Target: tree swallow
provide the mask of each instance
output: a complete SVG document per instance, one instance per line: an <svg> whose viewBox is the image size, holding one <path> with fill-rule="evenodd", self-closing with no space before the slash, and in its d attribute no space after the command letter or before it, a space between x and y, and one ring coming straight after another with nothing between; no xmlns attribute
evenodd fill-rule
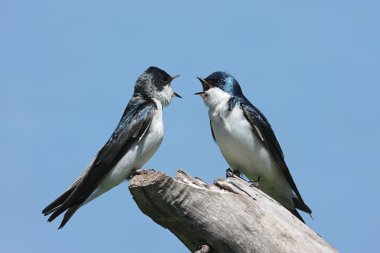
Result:
<svg viewBox="0 0 380 253"><path fill-rule="evenodd" d="M250 102L244 95L238 82L233 76L225 72L214 72L204 79L198 77L203 87L203 91L195 94L201 96L209 110L210 123L212 135L219 147L224 157L233 170L241 172L249 179L260 186L260 189L272 197L286 208L302 221L304 222L302 218L296 209L299 209L307 213L311 214L311 210L304 202L298 190L285 162L283 153L271 126L263 114L254 106Z"/></svg>
<svg viewBox="0 0 380 253"><path fill-rule="evenodd" d="M177 76L171 76L163 70L156 67L149 67L137 80L134 88L134 92L122 116L120 121L112 135L93 160L79 177L74 182L70 188L45 208L42 212L45 216L51 214L48 220L50 222L61 214L66 211L63 219L59 227L62 228L79 208L122 182L130 177L146 163L158 149L163 139L164 129L162 118L162 113L163 107L170 104L173 96L181 97L172 90L171 83Z"/></svg>

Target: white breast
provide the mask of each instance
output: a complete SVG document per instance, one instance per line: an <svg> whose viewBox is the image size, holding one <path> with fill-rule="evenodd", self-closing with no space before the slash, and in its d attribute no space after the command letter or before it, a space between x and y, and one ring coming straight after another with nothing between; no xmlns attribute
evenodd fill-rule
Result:
<svg viewBox="0 0 380 253"><path fill-rule="evenodd" d="M251 126L244 116L242 110L236 105L231 111L224 110L219 112L210 108L209 113L213 130L215 135L216 140L223 155L233 170L239 170L244 174L251 179L255 179L259 176L268 178L271 177L273 166L271 159L267 151L255 134L253 134Z"/></svg>

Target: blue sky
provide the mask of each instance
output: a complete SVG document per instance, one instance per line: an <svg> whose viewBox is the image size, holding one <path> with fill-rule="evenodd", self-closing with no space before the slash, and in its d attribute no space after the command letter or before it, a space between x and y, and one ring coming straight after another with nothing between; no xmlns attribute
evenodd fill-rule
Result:
<svg viewBox="0 0 380 253"><path fill-rule="evenodd" d="M289 168L305 200L313 210L313 220L304 215L307 224L341 252L372 252L378 245L378 229L380 225L379 182L379 158L380 30L379 1L356 1L192 1L186 3L175 1L34 1L2 0L0 4L0 139L1 179L0 252L185 252L189 252L170 232L162 228L140 212L130 195L127 182L80 209L63 230L57 230L59 222L47 223L41 212L42 208L66 189L81 172L112 133L131 95L136 78L150 65L161 67L172 75L181 74L172 87L185 98L177 99L164 112L165 136L160 149L145 167L158 169L174 177L177 168L183 168L190 174L211 182L218 177L223 177L228 166L211 138L206 108L199 97L193 96L201 87L195 76L204 77L216 70L227 70L239 80L245 94L269 119L284 151Z"/></svg>

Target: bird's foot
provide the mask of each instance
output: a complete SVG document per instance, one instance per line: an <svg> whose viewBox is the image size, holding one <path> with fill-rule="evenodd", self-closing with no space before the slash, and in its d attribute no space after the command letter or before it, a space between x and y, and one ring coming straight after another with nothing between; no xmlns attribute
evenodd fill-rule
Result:
<svg viewBox="0 0 380 253"><path fill-rule="evenodd" d="M193 252L196 253L206 253L210 252L210 247L207 245L202 245L200 246L199 246L197 251Z"/></svg>
<svg viewBox="0 0 380 253"><path fill-rule="evenodd" d="M249 180L250 187L254 187L258 189L260 189L259 183L261 178L259 175L257 182L253 181L254 180Z"/></svg>
<svg viewBox="0 0 380 253"><path fill-rule="evenodd" d="M229 177L233 177L231 176L235 175L239 177L241 177L240 172L239 170L233 170L230 168L229 167L226 171L226 176L227 178Z"/></svg>
<svg viewBox="0 0 380 253"><path fill-rule="evenodd" d="M145 170L141 169L137 169L132 171L134 172L131 174L135 175L139 175L143 174L143 171Z"/></svg>
<svg viewBox="0 0 380 253"><path fill-rule="evenodd" d="M229 167L226 171L226 175L227 179L228 177L232 177L233 175L233 170L230 168Z"/></svg>
<svg viewBox="0 0 380 253"><path fill-rule="evenodd" d="M250 180L247 182L251 185L249 186L252 187L259 189L260 187L259 188L259 183L257 182L255 182L251 180Z"/></svg>
<svg viewBox="0 0 380 253"><path fill-rule="evenodd" d="M130 179L135 176L138 175L142 175L148 173L150 171L156 172L154 171L156 170L150 169L146 170L142 169L133 169L131 175L127 178Z"/></svg>

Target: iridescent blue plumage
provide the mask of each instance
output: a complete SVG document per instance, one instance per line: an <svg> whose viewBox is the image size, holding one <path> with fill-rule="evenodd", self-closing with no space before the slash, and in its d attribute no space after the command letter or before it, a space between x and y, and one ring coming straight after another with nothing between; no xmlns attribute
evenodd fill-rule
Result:
<svg viewBox="0 0 380 253"><path fill-rule="evenodd" d="M214 87L217 87L226 92L234 96L239 97L244 97L240 86L236 79L233 76L226 72L219 71L211 74L205 79L208 83Z"/></svg>

